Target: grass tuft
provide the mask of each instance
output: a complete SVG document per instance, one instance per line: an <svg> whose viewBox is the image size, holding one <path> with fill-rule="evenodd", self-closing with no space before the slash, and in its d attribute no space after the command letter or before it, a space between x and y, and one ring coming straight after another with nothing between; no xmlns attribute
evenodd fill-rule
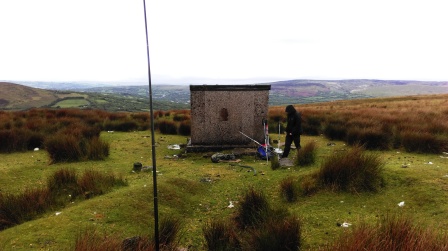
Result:
<svg viewBox="0 0 448 251"><path fill-rule="evenodd" d="M297 152L297 157L295 162L297 162L295 164L299 166L309 166L314 164L316 159L316 146L315 142L309 142Z"/></svg>
<svg viewBox="0 0 448 251"><path fill-rule="evenodd" d="M17 195L0 193L0 231L8 228L36 218L51 209L63 206L71 200L76 198L79 194L83 194L87 198L105 193L114 186L126 185L126 182L122 179L117 178L113 175L105 175L96 171L88 170L78 179L74 170L70 169L62 169L57 171L47 179L47 186L43 188L26 189L24 193Z"/></svg>
<svg viewBox="0 0 448 251"><path fill-rule="evenodd" d="M257 191L253 188L250 188L245 194L239 207L236 215L235 220L238 226L243 229L249 227L254 227L263 222L269 213L270 209L268 202L265 196L262 192Z"/></svg>
<svg viewBox="0 0 448 251"><path fill-rule="evenodd" d="M298 199L299 191L299 185L297 181L292 177L288 177L284 179L283 179L280 184L280 193L282 197L283 198L288 202L294 202Z"/></svg>
<svg viewBox="0 0 448 251"><path fill-rule="evenodd" d="M292 216L289 216L279 220L277 219L272 219L268 221L261 227L251 230L251 235L249 239L249 247L245 249L247 250L272 251L277 250L300 250L301 244L301 222L297 218Z"/></svg>
<svg viewBox="0 0 448 251"><path fill-rule="evenodd" d="M219 251L242 250L241 243L238 237L238 235L232 227L232 225L221 220L213 220L205 225L203 228L203 232L205 240L205 246L206 250L215 251Z"/></svg>
<svg viewBox="0 0 448 251"><path fill-rule="evenodd" d="M383 179L382 175L384 163L380 160L379 156L374 154L365 152L363 147L359 146L352 147L352 149L338 152L326 158L317 173L317 181L323 185L336 190L357 192L362 191L376 191L383 185Z"/></svg>
<svg viewBox="0 0 448 251"><path fill-rule="evenodd" d="M411 218L407 218L403 216L386 216L375 226L370 226L366 224L362 224L356 227L350 233L345 233L337 240L333 243L327 246L324 250L341 251L370 250L391 250L414 251L439 250L448 250L448 235L439 235L437 228L429 229L425 229L414 222Z"/></svg>

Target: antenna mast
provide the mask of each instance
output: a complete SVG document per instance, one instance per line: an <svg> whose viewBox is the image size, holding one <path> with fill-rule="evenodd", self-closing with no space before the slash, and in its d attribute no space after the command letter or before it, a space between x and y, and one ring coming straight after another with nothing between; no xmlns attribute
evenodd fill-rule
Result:
<svg viewBox="0 0 448 251"><path fill-rule="evenodd" d="M152 92L151 75L150 66L149 47L148 36L147 23L146 6L146 2L147 1L143 0L144 10L145 29L146 39L146 44L148 71L149 98L150 110L151 135L152 153L153 178L153 183L154 205L154 220L155 222L154 229L155 247L157 251L159 251L159 235L158 224L159 226L158 219L158 201L157 184L156 161L155 141L154 130L154 118L153 111Z"/></svg>

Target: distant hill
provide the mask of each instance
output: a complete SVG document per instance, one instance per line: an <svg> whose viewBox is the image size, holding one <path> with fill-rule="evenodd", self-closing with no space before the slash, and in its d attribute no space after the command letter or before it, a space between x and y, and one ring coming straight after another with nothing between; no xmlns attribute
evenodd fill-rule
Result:
<svg viewBox="0 0 448 251"><path fill-rule="evenodd" d="M448 93L448 81L444 82L426 81L381 80L357 79L355 80L294 80L274 82L271 83L270 102L271 105L281 105L289 103L294 104L324 102L339 100L344 100L366 98L400 96L435 94L443 94Z"/></svg>
<svg viewBox="0 0 448 251"><path fill-rule="evenodd" d="M24 109L28 107L40 107L44 106L55 107L77 107L103 109L111 111L147 111L149 107L149 87L145 85L120 85L116 83L108 85L104 83L67 83L45 82L21 82L22 86L13 88L9 86L4 97L0 96L0 109ZM270 84L269 105L300 104L366 98L435 94L448 94L448 82L391 80L374 80L366 79L344 80L306 80L302 79L264 83L258 84ZM190 96L189 85L152 85L154 110L190 109ZM35 101L40 100L40 103L30 103L19 105L23 102L33 100L33 98L22 98L27 94L10 95L13 91L17 93L22 89L27 93L37 93L45 90L33 88L27 92L23 85L27 85L51 90L42 96L34 95ZM7 83L0 83L1 96L4 92L2 85ZM72 102L76 99L80 102ZM55 102L54 96L58 97ZM66 103L67 98L71 101Z"/></svg>
<svg viewBox="0 0 448 251"><path fill-rule="evenodd" d="M24 110L32 108L66 108L99 109L110 111L149 111L148 86L130 87L130 91L123 87L116 87L119 89L114 89L109 87L103 90L92 88L90 84L84 89L79 87L74 90L58 90L54 88L58 83L42 83L47 86L51 86L53 90L46 90L18 84L4 82L0 82L0 110ZM170 110L189 109L189 91L182 96L187 96L188 100L184 97L181 102L177 95L175 89L169 89L167 96L164 92L160 95L160 99L153 98L153 106L155 110ZM68 87L64 83L63 87Z"/></svg>
<svg viewBox="0 0 448 251"><path fill-rule="evenodd" d="M56 95L54 91L52 91L30 87L6 82L0 82L0 109L5 110L22 110L34 107L41 107L53 102L58 99L57 93Z"/></svg>

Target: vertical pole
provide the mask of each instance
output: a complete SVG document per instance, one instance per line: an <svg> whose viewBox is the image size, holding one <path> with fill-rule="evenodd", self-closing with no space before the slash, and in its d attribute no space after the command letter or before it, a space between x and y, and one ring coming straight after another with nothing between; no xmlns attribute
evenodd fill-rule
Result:
<svg viewBox="0 0 448 251"><path fill-rule="evenodd" d="M280 121L278 124L278 149L280 149L280 138L281 140L280 135Z"/></svg>
<svg viewBox="0 0 448 251"><path fill-rule="evenodd" d="M265 139L265 151L267 162L268 165L269 163L269 156L268 151L269 143L268 126L267 119L263 119L263 124Z"/></svg>
<svg viewBox="0 0 448 251"><path fill-rule="evenodd" d="M153 178L153 185L154 207L154 229L155 247L157 251L159 251L159 237L158 224L159 226L158 219L158 202L157 183L156 160L155 140L154 129L154 118L153 109L152 94L151 73L150 68L149 45L148 38L147 21L146 8L146 4L145 0L143 0L144 13L145 27L146 40L146 44L148 71L149 98L150 110L151 135L152 153Z"/></svg>

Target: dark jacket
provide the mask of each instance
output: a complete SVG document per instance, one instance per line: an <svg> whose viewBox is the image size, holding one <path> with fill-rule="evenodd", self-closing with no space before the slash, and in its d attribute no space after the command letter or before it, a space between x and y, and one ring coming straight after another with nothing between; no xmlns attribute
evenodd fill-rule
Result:
<svg viewBox="0 0 448 251"><path fill-rule="evenodd" d="M300 112L297 112L293 105L288 105L285 110L287 113L287 125L286 130L285 130L287 134L291 133L293 137L301 134L302 133L301 116Z"/></svg>

